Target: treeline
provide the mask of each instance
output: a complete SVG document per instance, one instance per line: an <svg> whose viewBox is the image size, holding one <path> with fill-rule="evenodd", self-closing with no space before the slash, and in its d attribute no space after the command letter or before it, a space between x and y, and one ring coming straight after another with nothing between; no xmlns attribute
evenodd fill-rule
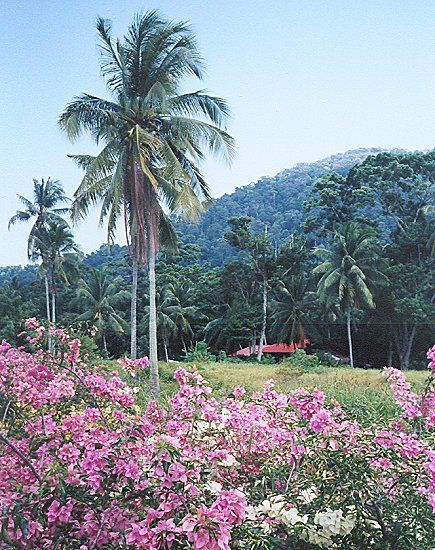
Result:
<svg viewBox="0 0 435 550"><path fill-rule="evenodd" d="M318 179L304 201L300 230L292 232L283 244L277 245L266 224L261 231L249 216L229 217L224 235L225 245L235 252L222 266L215 266L203 260L204 252L198 243L180 242L177 252L161 249L156 267L157 333L160 359L181 358L196 342L205 340L213 352L224 351L228 353L249 345L260 360L263 343L300 341L308 337L316 348L343 354L358 366L393 364L404 369L422 362L425 350L431 343L434 314L433 291L434 216L432 207L435 172L435 152L423 153L379 153L358 164L345 175L334 172ZM61 229L53 230L46 244L51 253L45 253L36 283L20 282L19 272L0 289L1 337L14 340L23 318L31 316L45 317L84 333L95 327L92 337L104 355L119 356L129 352L132 266L128 248L104 246L83 260L68 227L59 220ZM137 296L137 326L139 354L148 354L149 299L146 268L139 267ZM49 181L50 190L63 200L59 183ZM38 200L36 182L34 207Z"/></svg>

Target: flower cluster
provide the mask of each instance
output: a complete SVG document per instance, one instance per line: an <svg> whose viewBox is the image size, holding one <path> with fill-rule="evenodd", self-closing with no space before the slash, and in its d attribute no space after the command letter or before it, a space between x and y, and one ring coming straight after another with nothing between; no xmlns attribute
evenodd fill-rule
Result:
<svg viewBox="0 0 435 550"><path fill-rule="evenodd" d="M308 530L303 533L303 537L311 543L321 547L328 547L333 546L333 537L345 537L351 533L356 523L356 515L353 509L345 516L342 509L334 510L328 508L324 511L317 511L314 517L314 523L317 529Z"/></svg>
<svg viewBox="0 0 435 550"><path fill-rule="evenodd" d="M124 357L120 359L119 358L118 363L122 369L133 377L135 377L142 372L148 369L150 363L148 357L143 357L135 360L127 358L128 357Z"/></svg>
<svg viewBox="0 0 435 550"><path fill-rule="evenodd" d="M429 432L414 433L406 420L364 428L348 417L336 403L330 404L322 392L299 389L287 395L276 392L271 380L262 391L249 396L240 386L229 397L218 400L199 373L179 369L174 373L180 388L164 408L153 400L141 411L130 388L102 366L90 367L78 359L79 345L60 332L53 335L55 352L46 354L38 345L37 332L43 333L36 319L28 323L30 352L0 344L0 472L0 548L99 548L227 550L238 547L297 548L302 546L356 548L373 545L409 543L418 540L422 548L431 545L431 507L435 493L435 456L430 447Z"/></svg>
<svg viewBox="0 0 435 550"><path fill-rule="evenodd" d="M435 371L435 346L433 346L428 350L427 354L427 358L429 359L428 369Z"/></svg>
<svg viewBox="0 0 435 550"><path fill-rule="evenodd" d="M429 430L435 428L435 345L427 351L427 357L429 361L428 366L430 374L423 390L420 394L411 391L410 384L406 381L406 377L402 372L395 369L386 369L388 377L391 383L391 387L396 402L402 411L402 416L405 420L416 424L417 431L420 432L424 429ZM435 451L429 451L427 454L427 459L424 463L424 467L430 479L430 481L427 488L421 488L421 493L427 495L428 500L435 512Z"/></svg>
<svg viewBox="0 0 435 550"><path fill-rule="evenodd" d="M427 356L429 360L428 368L430 372L426 385L422 393L418 394L412 391L410 383L406 379L405 374L401 371L390 367L385 369L388 377L395 401L402 410L402 415L406 420L411 421L418 419L424 421L426 428L430 428L435 427L435 346L428 351Z"/></svg>

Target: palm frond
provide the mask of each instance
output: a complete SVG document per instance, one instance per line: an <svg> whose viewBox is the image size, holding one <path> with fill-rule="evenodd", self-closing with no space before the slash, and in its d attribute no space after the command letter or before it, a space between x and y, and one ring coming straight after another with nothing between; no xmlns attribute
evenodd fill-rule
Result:
<svg viewBox="0 0 435 550"><path fill-rule="evenodd" d="M210 119L212 123L221 128L225 128L227 120L230 115L230 109L226 101L219 97L208 95L205 90L200 90L180 95L171 99L170 104L170 110L176 115L187 116L197 116L201 114Z"/></svg>
<svg viewBox="0 0 435 550"><path fill-rule="evenodd" d="M31 218L31 214L21 211L17 211L16 214L11 217L8 223L8 229L18 221L26 222L30 220Z"/></svg>
<svg viewBox="0 0 435 550"><path fill-rule="evenodd" d="M71 141L75 141L81 135L83 131L88 131L94 138L98 142L101 136L108 133L108 129L114 126L115 122L115 114L119 112L119 106L115 103L86 94L82 94L69 103L59 118L59 125Z"/></svg>
<svg viewBox="0 0 435 550"><path fill-rule="evenodd" d="M85 170L92 164L96 157L91 155L68 155L68 158L71 158L78 166L84 170Z"/></svg>
<svg viewBox="0 0 435 550"><path fill-rule="evenodd" d="M162 210L160 214L159 225L160 241L165 248L169 253L176 253L178 250L178 241L177 234L175 228L170 219Z"/></svg>
<svg viewBox="0 0 435 550"><path fill-rule="evenodd" d="M100 37L99 49L100 53L100 63L102 74L108 78L108 87L115 91L122 86L125 80L126 76L125 64L123 58L122 46L118 40L114 45L111 35L112 25L111 21L98 16L97 20L96 27Z"/></svg>
<svg viewBox="0 0 435 550"><path fill-rule="evenodd" d="M173 116L170 121L170 128L174 135L182 144L191 140L195 143L207 148L210 152L228 162L233 160L235 153L234 139L225 131L215 125L207 123L198 119L194 119L189 117Z"/></svg>

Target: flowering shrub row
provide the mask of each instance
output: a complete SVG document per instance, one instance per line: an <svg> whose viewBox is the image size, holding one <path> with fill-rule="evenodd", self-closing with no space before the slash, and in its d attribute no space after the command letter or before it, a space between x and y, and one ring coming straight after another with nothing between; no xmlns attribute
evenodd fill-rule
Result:
<svg viewBox="0 0 435 550"><path fill-rule="evenodd" d="M27 339L31 352L13 348L6 343L0 345L0 548L77 548L81 550L121 548L223 550L231 548L430 548L435 490L435 455L431 447L433 423L433 387L435 348L430 351L431 373L423 397L412 393L402 374L393 370L386 371L403 415L389 424L363 428L347 417L338 403L329 403L322 392L299 389L287 395L277 393L271 380L262 391L249 396L238 386L228 398L218 401L199 373L176 370L179 390L166 407L151 401L144 412L135 404L135 377L129 387L120 378L87 366L80 358L80 341L70 339L62 330L51 330L56 352L51 355L41 350L48 331L35 320L29 320ZM121 367L133 374L146 368L146 359L138 362L123 361Z"/></svg>

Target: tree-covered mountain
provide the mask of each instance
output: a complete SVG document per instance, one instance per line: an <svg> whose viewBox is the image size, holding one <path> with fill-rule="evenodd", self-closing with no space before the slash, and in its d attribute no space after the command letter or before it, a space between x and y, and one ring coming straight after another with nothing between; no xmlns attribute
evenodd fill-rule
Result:
<svg viewBox="0 0 435 550"><path fill-rule="evenodd" d="M255 183L239 187L231 194L226 194L215 200L210 209L204 213L198 223L187 223L179 221L178 226L181 238L185 243L197 243L201 249L201 260L209 261L214 265L222 265L226 258L236 255L235 249L228 244L223 234L228 230L227 219L234 216L247 215L252 218L252 229L257 232L263 231L266 226L272 242L276 245L284 243L293 231L299 228L305 216L303 206L314 183L317 179L331 172L336 172L345 176L353 166L371 155L376 154L382 150L378 148L362 148L331 156L313 163L300 163L272 177L263 177ZM126 249L115 244L110 248L103 244L99 249L86 257L83 261L93 267L116 263L125 259ZM28 265L23 267L19 266L0 267L0 286L11 283L15 277L20 284L28 284L37 278L37 265Z"/></svg>
<svg viewBox="0 0 435 550"><path fill-rule="evenodd" d="M38 271L38 266L34 264L29 264L24 266L19 265L15 266L8 266L0 267L0 287L15 282L20 285L25 285L29 284L33 282L37 279Z"/></svg>
<svg viewBox="0 0 435 550"><path fill-rule="evenodd" d="M281 172L274 177L263 177L256 182L237 188L233 193L224 195L216 200L209 210L203 214L198 223L178 222L178 229L183 241L201 245L201 259L209 261L214 265L222 265L230 257L235 255L235 250L224 240L224 233L228 230L227 219L231 217L246 215L252 218L252 228L254 232L267 231L275 248L286 241L293 231L298 230L306 215L303 205L308 198L313 184L321 177L333 172L346 176L352 167L363 161L369 156L381 152L380 148L360 148L336 155L311 163L301 163Z"/></svg>

